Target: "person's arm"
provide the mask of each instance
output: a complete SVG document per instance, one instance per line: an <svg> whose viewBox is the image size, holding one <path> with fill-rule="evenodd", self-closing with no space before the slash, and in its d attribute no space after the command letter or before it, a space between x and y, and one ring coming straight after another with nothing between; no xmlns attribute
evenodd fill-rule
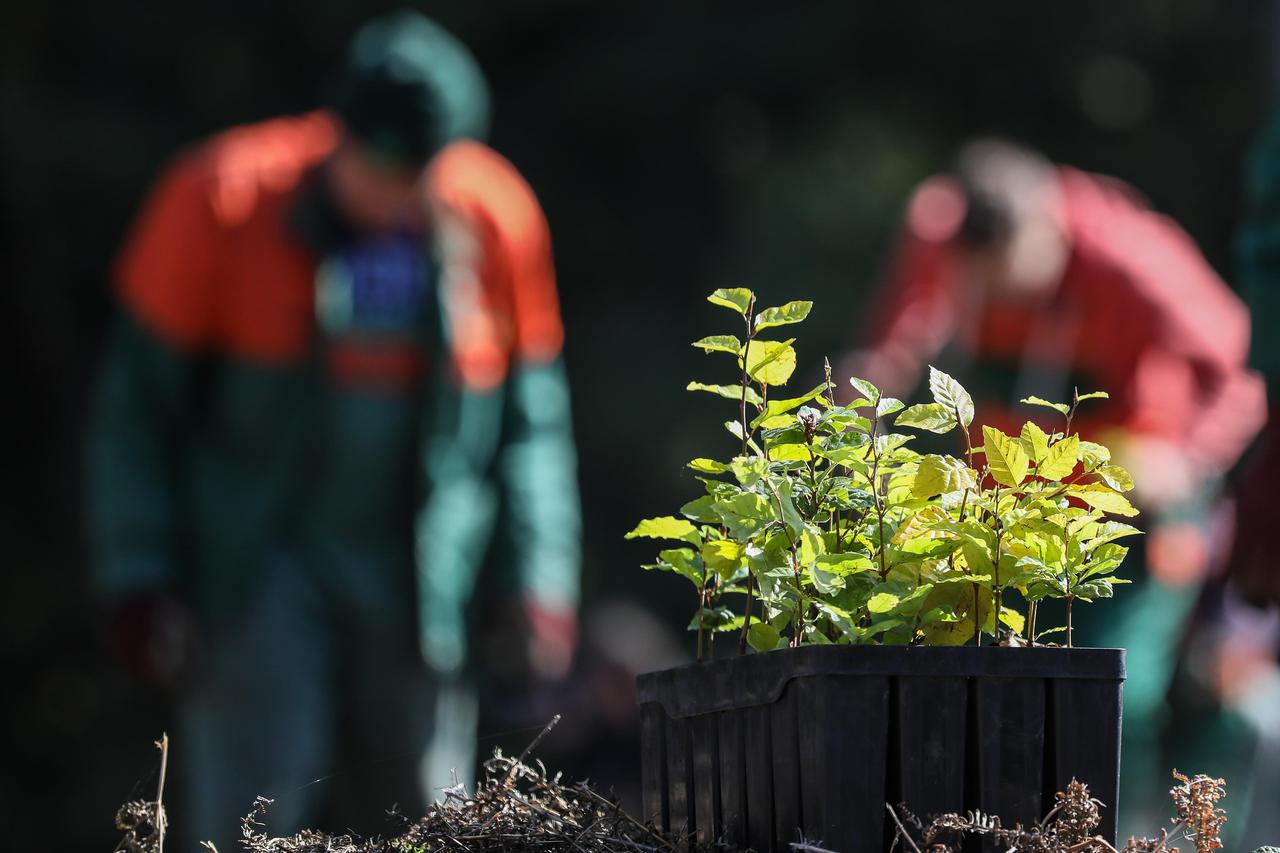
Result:
<svg viewBox="0 0 1280 853"><path fill-rule="evenodd" d="M216 229L203 184L190 166L181 163L162 178L147 201L118 262L114 278L121 309L110 334L100 366L87 442L87 510L93 587L113 612L112 639L125 662L142 673L162 677L174 666L174 650L156 648L157 631L173 636L177 617L175 597L181 582L177 552L177 481L181 439L190 402L192 365L207 335Z"/></svg>
<svg viewBox="0 0 1280 853"><path fill-rule="evenodd" d="M487 192L476 196L472 184L445 197L451 207L444 221L446 262L442 282L454 368L454 390L438 410L436 431L427 450L430 496L419 525L420 592L424 616L423 652L438 666L457 666L462 660L460 613L470 595L470 580L486 546L494 508L502 497L515 580L531 631L533 664L547 675L563 673L576 640L579 569L580 515L568 388L561 353L563 338L547 224L530 190L507 163L488 152L479 163ZM463 504L481 508L472 519Z"/></svg>

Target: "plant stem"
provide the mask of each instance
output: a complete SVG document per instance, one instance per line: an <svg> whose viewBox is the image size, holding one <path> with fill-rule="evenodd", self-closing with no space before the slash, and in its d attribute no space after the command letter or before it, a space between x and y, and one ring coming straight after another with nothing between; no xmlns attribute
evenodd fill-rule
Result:
<svg viewBox="0 0 1280 853"><path fill-rule="evenodd" d="M1067 628L1066 632L1067 640L1066 644L1068 648L1073 648L1073 634L1072 607L1074 596L1068 595L1066 599L1066 612Z"/></svg>
<svg viewBox="0 0 1280 853"><path fill-rule="evenodd" d="M748 429L747 408L747 393L750 383L750 376L747 369L749 349L755 334L753 315L755 298L753 295L749 301L747 311L744 317L744 321L746 325L746 341L743 348L741 373L742 393L740 401L740 416L742 432L741 456L747 456Z"/></svg>
<svg viewBox="0 0 1280 853"><path fill-rule="evenodd" d="M870 420L871 428L869 433L873 463L871 477L871 486L877 514L880 570L881 580L887 580L887 558L884 539L884 506L880 494L879 469L880 453L876 446L876 435L878 424L878 418L874 409ZM875 407L878 408L878 398L875 402Z"/></svg>
<svg viewBox="0 0 1280 853"><path fill-rule="evenodd" d="M166 819L163 809L163 798L166 779L169 748L169 739L167 733L162 733L162 739L155 743L161 754L154 818L154 823L157 834L157 842L156 849L157 853L163 853Z"/></svg>
<svg viewBox="0 0 1280 853"><path fill-rule="evenodd" d="M1026 638L1029 643L1034 645L1035 639L1035 628L1038 604L1035 600L1028 603L1028 612Z"/></svg>
<svg viewBox="0 0 1280 853"><path fill-rule="evenodd" d="M754 577L750 573L750 569L748 569L745 614L743 628L740 635L739 648L739 654L745 654L747 646L748 634L752 616L754 588Z"/></svg>

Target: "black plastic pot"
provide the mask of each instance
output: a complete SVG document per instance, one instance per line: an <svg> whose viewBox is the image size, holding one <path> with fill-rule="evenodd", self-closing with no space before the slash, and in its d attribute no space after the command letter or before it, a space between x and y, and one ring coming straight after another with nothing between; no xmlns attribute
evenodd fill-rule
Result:
<svg viewBox="0 0 1280 853"><path fill-rule="evenodd" d="M918 816L973 809L1000 816L1006 825L1039 821L1072 776L1085 783L1105 805L1100 833L1114 841L1125 651L1117 649L835 646L809 646L679 667L640 676L643 807L646 818L665 830L692 833L701 841L720 839L760 851L785 851L799 838L840 853L887 850L892 837L884 803L904 803Z"/></svg>

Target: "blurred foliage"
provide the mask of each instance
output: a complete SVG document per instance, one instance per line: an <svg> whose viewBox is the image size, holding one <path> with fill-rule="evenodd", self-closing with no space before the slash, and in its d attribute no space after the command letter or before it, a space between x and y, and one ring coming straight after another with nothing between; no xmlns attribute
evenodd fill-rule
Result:
<svg viewBox="0 0 1280 853"><path fill-rule="evenodd" d="M797 372L806 379L847 344L904 196L966 134L995 130L1044 148L1052 157L1128 180L1199 239L1226 274L1242 151L1266 107L1270 7L1255 0L1134 0L1128 3L922 2L590 2L586 0L445 0L420 5L475 49L496 90L495 144L527 175L545 204L556 240L582 462L590 601L607 595L653 596L655 586L635 568L644 547L618 542L631 521L669 505L691 485L666 474L721 441L712 397L682 390L704 355L685 346L718 310L700 300L712 287L750 286L768 303L790 295L819 301ZM6 544L7 595L0 599L0 659L9 685L0 808L15 847L55 820L58 848L103 849L112 842L109 804L118 802L144 764L158 714L104 666L84 585L79 513L79 444L85 394L109 306L104 282L111 256L153 173L176 148L224 125L312 107L353 26L390 2L33 2L8 3L0 40L0 304L9 331L0 344L17 395L5 424L0 532ZM640 484L619 495L615 482Z"/></svg>

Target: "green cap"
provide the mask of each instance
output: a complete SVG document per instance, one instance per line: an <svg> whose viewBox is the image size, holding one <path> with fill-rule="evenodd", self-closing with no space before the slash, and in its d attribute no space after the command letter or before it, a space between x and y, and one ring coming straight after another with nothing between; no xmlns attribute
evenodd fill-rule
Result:
<svg viewBox="0 0 1280 853"><path fill-rule="evenodd" d="M487 135L490 107L488 87L473 56L464 45L444 29L415 11L404 10L377 17L361 27L353 39L336 88L333 106L350 132L390 165L412 167L424 163L443 146L459 138L483 139Z"/></svg>

